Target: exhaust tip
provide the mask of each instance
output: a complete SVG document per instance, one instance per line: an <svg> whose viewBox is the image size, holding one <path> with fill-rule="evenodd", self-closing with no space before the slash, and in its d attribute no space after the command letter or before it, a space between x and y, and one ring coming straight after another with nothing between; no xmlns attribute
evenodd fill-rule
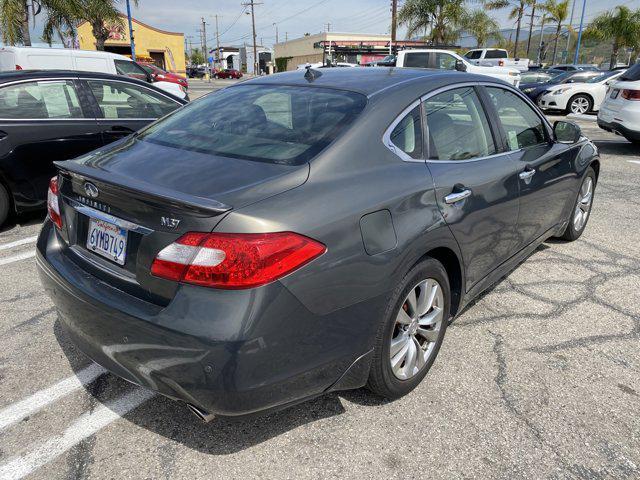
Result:
<svg viewBox="0 0 640 480"><path fill-rule="evenodd" d="M192 413L205 423L207 423L211 421L215 416L216 415L212 414L206 412L191 404L187 403L187 407L191 410Z"/></svg>

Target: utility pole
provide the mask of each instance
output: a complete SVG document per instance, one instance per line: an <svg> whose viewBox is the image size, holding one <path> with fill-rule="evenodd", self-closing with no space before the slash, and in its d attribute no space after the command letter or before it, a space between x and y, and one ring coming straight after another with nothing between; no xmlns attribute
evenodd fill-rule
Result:
<svg viewBox="0 0 640 480"><path fill-rule="evenodd" d="M202 29L202 45L204 58L206 65L207 63L207 68L209 68L208 56L208 52L206 40L206 23L204 17L201 17Z"/></svg>
<svg viewBox="0 0 640 480"><path fill-rule="evenodd" d="M131 54L133 62L134 61L136 61L135 48L134 37L133 32L132 19L130 5L130 0L126 0L127 12L129 30L130 38Z"/></svg>
<svg viewBox="0 0 640 480"><path fill-rule="evenodd" d="M396 42L397 28L397 0L392 0L391 5L391 42L392 44ZM390 54L391 52L391 45L390 47Z"/></svg>
<svg viewBox="0 0 640 480"><path fill-rule="evenodd" d="M526 52L526 56L529 57L530 47L534 21L536 4L536 0L533 0L532 7L532 9L530 17L530 25L528 39Z"/></svg>
<svg viewBox="0 0 640 480"><path fill-rule="evenodd" d="M254 75L258 75L258 69L259 61L257 53L256 39L255 16L254 6L259 5L263 3L256 3L255 0L250 0L249 2L241 4L244 6L251 6L252 30L253 46L254 66L253 64Z"/></svg>
<svg viewBox="0 0 640 480"><path fill-rule="evenodd" d="M275 42L276 44L279 43L278 34L278 27L276 23L271 24L275 27Z"/></svg>
<svg viewBox="0 0 640 480"><path fill-rule="evenodd" d="M289 41L288 40L288 32L285 32L285 42Z"/></svg>
<svg viewBox="0 0 640 480"><path fill-rule="evenodd" d="M220 58L221 56L219 38L218 19L218 15L216 13L215 17L216 37L217 55L216 55L219 65L220 63Z"/></svg>
<svg viewBox="0 0 640 480"><path fill-rule="evenodd" d="M330 32L331 23L327 23L325 24L326 26L326 32Z"/></svg>
<svg viewBox="0 0 640 480"><path fill-rule="evenodd" d="M586 8L586 0L583 0L582 10L580 23L579 30L574 58L574 64L578 64L580 45L581 47L581 41L584 21L584 17Z"/></svg>

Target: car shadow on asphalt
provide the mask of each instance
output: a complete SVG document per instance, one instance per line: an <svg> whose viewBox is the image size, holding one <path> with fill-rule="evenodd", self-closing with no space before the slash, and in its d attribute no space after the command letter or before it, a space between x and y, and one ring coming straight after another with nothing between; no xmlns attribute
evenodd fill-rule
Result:
<svg viewBox="0 0 640 480"><path fill-rule="evenodd" d="M191 412L184 403L156 395L124 416L127 421L199 452L214 455L225 455L235 453L254 446L313 422L339 416L346 411L340 398L356 404L375 407L386 404L388 400L375 396L363 388L349 391L328 393L278 411L235 418L231 417L216 417L208 423L204 423ZM131 384L110 373L105 373L83 388L96 402L104 405L134 388ZM67 336L58 318L54 325L54 334L73 371L77 373L91 364L91 360L79 351ZM314 438L308 438L309 443L314 443Z"/></svg>
<svg viewBox="0 0 640 480"><path fill-rule="evenodd" d="M14 215L9 217L5 223L0 227L0 233L2 233L10 231L18 226L23 227L35 225L43 223L46 216L46 212L39 212L31 212L27 214L23 214L19 216Z"/></svg>
<svg viewBox="0 0 640 480"><path fill-rule="evenodd" d="M640 146L627 141L623 139L618 140L594 140L593 142L597 147L601 155L602 154L629 156L640 156Z"/></svg>

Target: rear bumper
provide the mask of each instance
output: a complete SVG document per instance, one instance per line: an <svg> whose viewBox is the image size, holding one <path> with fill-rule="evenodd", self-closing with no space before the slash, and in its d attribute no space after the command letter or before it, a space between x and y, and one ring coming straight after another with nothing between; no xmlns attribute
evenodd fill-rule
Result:
<svg viewBox="0 0 640 480"><path fill-rule="evenodd" d="M365 383L368 372L368 355L355 361L370 349L377 322L371 322L373 310L383 308L383 302L373 300L320 317L312 314L279 282L258 289L239 291L226 291L182 285L169 305L161 307L128 295L82 270L64 251L64 245L51 223L47 220L39 237L37 247L37 264L42 284L58 309L60 321L72 340L88 357L120 377L171 398L189 403L209 414L236 416L274 408L315 396L331 389L357 388Z"/></svg>
<svg viewBox="0 0 640 480"><path fill-rule="evenodd" d="M615 133L622 136L631 141L640 141L640 131L632 130L617 122L606 122L598 118L597 122L599 127L603 130Z"/></svg>

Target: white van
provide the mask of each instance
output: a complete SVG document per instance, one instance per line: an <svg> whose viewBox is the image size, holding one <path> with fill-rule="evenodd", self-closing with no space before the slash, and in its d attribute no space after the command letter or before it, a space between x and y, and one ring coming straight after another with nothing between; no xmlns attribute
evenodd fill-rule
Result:
<svg viewBox="0 0 640 480"><path fill-rule="evenodd" d="M97 72L123 75L151 82L149 74L136 63L126 56L108 52L54 48L16 47L0 47L0 71L21 70L69 70ZM175 83L159 81L153 84L181 99L187 98L187 90Z"/></svg>

